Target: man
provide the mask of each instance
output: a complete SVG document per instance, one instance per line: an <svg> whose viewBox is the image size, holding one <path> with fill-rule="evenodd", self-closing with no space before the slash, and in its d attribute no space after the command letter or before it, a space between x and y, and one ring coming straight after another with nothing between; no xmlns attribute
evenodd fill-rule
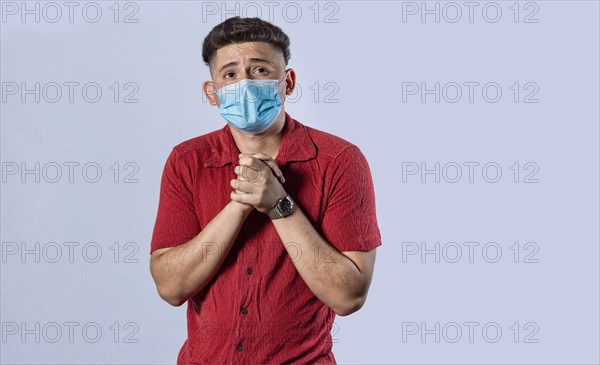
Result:
<svg viewBox="0 0 600 365"><path fill-rule="evenodd" d="M360 309L365 302L373 271L376 249L381 243L376 217L374 191L368 163L358 148L345 140L303 125L289 116L284 109L285 98L293 92L296 80L294 70L286 68L290 55L288 38L280 28L259 19L235 17L227 20L213 28L203 43L203 59L210 69L212 81L203 83L204 91L211 105L218 107L227 124L222 129L185 141L174 148L167 160L162 177L159 206L151 244L151 272L160 296L175 307L187 302L188 338L179 352L178 364L225 363L335 363L330 332L336 314L346 316Z"/></svg>

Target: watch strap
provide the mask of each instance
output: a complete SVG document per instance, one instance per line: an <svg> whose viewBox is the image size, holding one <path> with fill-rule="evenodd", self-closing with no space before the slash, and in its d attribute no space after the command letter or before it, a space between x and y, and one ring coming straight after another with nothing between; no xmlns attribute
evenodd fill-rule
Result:
<svg viewBox="0 0 600 365"><path fill-rule="evenodd" d="M288 214L285 214L281 211L279 207L281 202L284 200L288 199L289 200L294 204L294 203L290 196L286 195L278 200L274 207L267 214L270 219L277 219L285 217Z"/></svg>
<svg viewBox="0 0 600 365"><path fill-rule="evenodd" d="M278 202L274 208L267 214L270 219L275 219L282 218L283 216L279 210L278 208L279 200Z"/></svg>

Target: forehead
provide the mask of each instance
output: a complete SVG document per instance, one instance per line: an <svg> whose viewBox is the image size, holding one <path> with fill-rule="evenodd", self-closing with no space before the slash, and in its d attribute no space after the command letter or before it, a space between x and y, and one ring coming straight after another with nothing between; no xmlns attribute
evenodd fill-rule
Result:
<svg viewBox="0 0 600 365"><path fill-rule="evenodd" d="M245 42L243 43L230 44L217 50L214 60L217 67L223 64L231 62L240 62L252 58L258 58L267 60L273 63L284 62L282 52L269 44L264 42Z"/></svg>

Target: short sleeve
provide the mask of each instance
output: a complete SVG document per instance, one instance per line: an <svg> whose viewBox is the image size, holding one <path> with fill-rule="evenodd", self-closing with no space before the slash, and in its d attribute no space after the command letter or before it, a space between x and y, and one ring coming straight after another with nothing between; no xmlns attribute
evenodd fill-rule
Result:
<svg viewBox="0 0 600 365"><path fill-rule="evenodd" d="M185 243L197 235L200 231L200 226L196 212L194 202L194 196L191 189L192 185L191 175L189 172L189 168L184 165L176 149L173 149L166 161L161 180L159 202L157 215L151 242L151 252L157 249L176 246Z"/></svg>
<svg viewBox="0 0 600 365"><path fill-rule="evenodd" d="M366 159L358 147L352 146L345 149L332 163L330 170L325 177L331 180L327 183L329 191L321 227L325 239L340 251L368 251L381 245L381 238L376 216L375 194L370 169Z"/></svg>

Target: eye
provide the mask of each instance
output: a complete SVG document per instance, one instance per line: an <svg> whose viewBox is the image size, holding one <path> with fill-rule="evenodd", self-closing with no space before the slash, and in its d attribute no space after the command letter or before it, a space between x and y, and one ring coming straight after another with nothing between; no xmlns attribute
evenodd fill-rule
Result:
<svg viewBox="0 0 600 365"><path fill-rule="evenodd" d="M255 73L262 74L267 74L269 72L266 68L262 67L257 67L259 68L255 69Z"/></svg>
<svg viewBox="0 0 600 365"><path fill-rule="evenodd" d="M235 73L233 72L227 72L224 76L224 78L228 79L229 78L233 78L235 75Z"/></svg>

